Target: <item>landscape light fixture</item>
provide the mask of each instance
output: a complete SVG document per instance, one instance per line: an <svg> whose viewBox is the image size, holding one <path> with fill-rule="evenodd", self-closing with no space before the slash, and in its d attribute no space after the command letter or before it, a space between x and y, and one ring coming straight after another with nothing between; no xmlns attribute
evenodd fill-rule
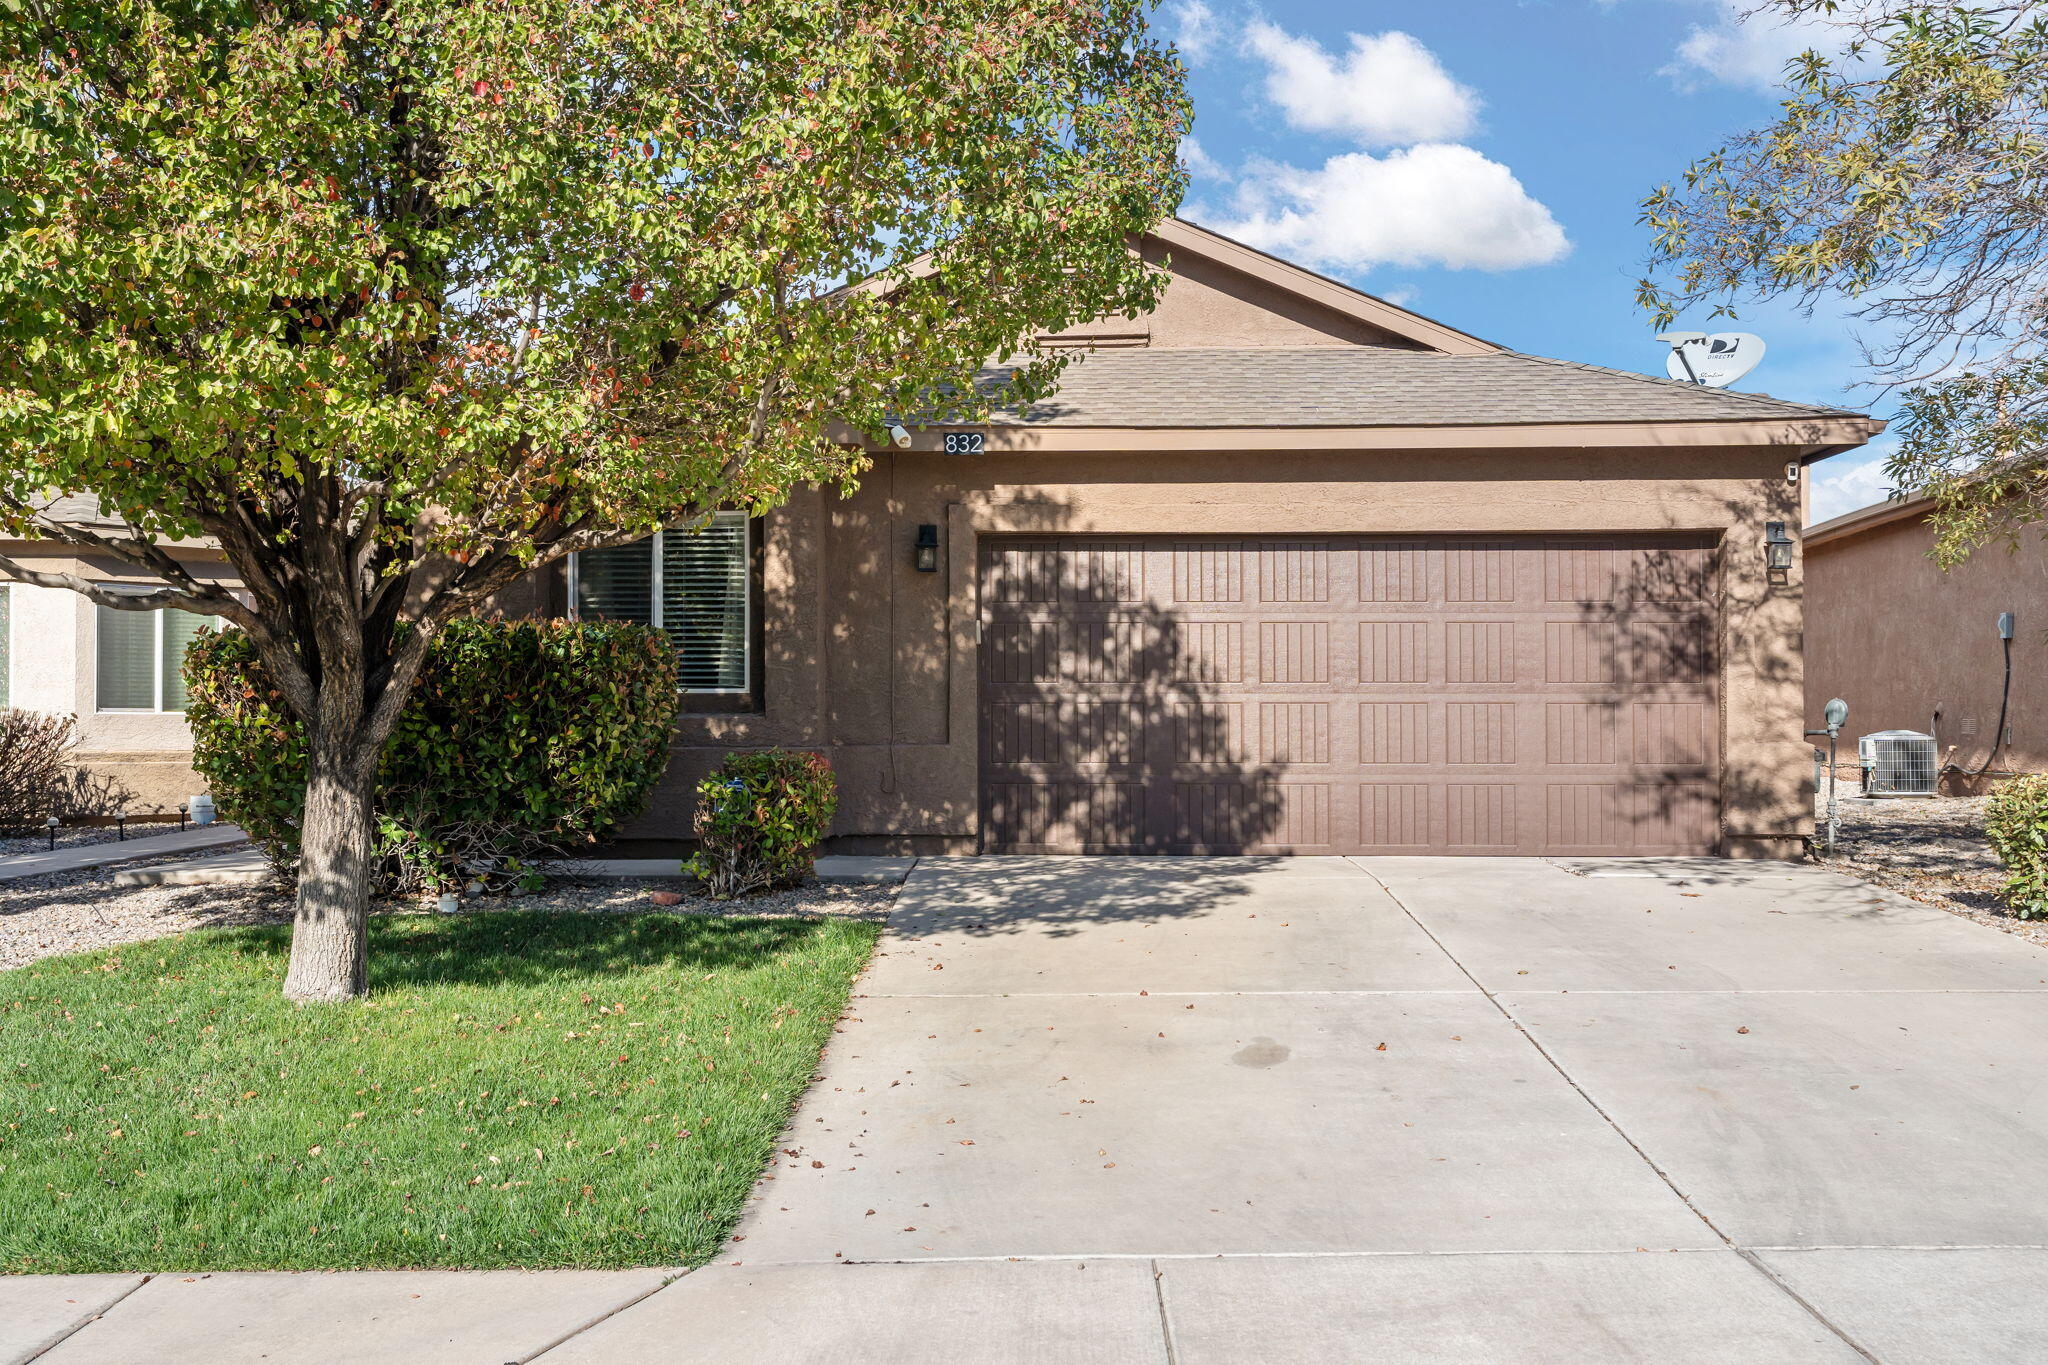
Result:
<svg viewBox="0 0 2048 1365"><path fill-rule="evenodd" d="M1778 521L1767 522L1764 546L1767 567L1774 579L1778 579L1789 572L1793 559L1794 540L1786 533L1785 523Z"/></svg>
<svg viewBox="0 0 2048 1365"><path fill-rule="evenodd" d="M913 566L920 573L934 573L938 570L939 552L938 525L927 523L918 525L913 554Z"/></svg>

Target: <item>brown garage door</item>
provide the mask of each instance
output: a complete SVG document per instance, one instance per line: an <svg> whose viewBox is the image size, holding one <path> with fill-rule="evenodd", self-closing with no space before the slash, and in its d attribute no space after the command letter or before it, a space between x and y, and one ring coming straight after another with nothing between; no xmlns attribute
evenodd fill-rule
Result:
<svg viewBox="0 0 2048 1365"><path fill-rule="evenodd" d="M988 851L1704 854L1716 848L1717 715L1713 551L1700 539L986 538L982 549L981 782L983 845Z"/></svg>

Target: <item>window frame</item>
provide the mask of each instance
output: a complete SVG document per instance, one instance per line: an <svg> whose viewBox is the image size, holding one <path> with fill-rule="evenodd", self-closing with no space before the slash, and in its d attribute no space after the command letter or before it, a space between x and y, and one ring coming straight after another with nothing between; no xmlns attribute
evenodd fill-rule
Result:
<svg viewBox="0 0 2048 1365"><path fill-rule="evenodd" d="M167 612L180 609L169 607L150 608L146 614L152 619L152 693L154 705L147 707L112 707L102 704L103 685L100 623L100 613L137 614L95 603L93 677L94 687L93 714L125 715L187 715L189 708L165 708L164 631ZM199 617L200 625L221 629L223 622L219 616ZM118 585L103 585L118 592L122 590ZM150 589L131 589L137 595Z"/></svg>
<svg viewBox="0 0 2048 1365"><path fill-rule="evenodd" d="M743 599L743 680L740 686L711 688L678 686L678 695L685 698L753 698L756 692L759 651L757 633L758 543L754 518L741 511L721 511L714 514L709 525L738 525L741 529L741 559L745 582ZM663 594L665 571L662 538L675 528L666 526L643 540L631 542L625 548L646 546L651 557L649 584L649 627L664 630ZM565 575L567 619L580 620L580 562L583 551L569 555Z"/></svg>

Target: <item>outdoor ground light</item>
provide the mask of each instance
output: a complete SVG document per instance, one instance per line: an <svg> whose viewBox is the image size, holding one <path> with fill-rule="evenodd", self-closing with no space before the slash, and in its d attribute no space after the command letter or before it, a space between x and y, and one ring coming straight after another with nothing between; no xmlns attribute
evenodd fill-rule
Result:
<svg viewBox="0 0 2048 1365"><path fill-rule="evenodd" d="M55 836L61 824L59 817L52 815L46 818L45 825L49 848L53 851L55 846Z"/></svg>
<svg viewBox="0 0 2048 1365"><path fill-rule="evenodd" d="M917 529L913 558L914 568L919 572L932 573L938 570L939 549L938 526L934 524L920 524Z"/></svg>
<svg viewBox="0 0 2048 1365"><path fill-rule="evenodd" d="M1787 574L1792 566L1795 541L1786 533L1785 523L1778 521L1767 522L1764 544L1767 568L1773 576Z"/></svg>

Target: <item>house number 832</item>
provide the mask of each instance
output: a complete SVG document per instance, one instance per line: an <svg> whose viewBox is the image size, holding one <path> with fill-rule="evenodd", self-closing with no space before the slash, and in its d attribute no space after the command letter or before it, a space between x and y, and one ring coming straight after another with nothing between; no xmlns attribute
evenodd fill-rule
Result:
<svg viewBox="0 0 2048 1365"><path fill-rule="evenodd" d="M944 435L944 454L976 454L983 453L985 446L984 434L979 432L949 432Z"/></svg>

